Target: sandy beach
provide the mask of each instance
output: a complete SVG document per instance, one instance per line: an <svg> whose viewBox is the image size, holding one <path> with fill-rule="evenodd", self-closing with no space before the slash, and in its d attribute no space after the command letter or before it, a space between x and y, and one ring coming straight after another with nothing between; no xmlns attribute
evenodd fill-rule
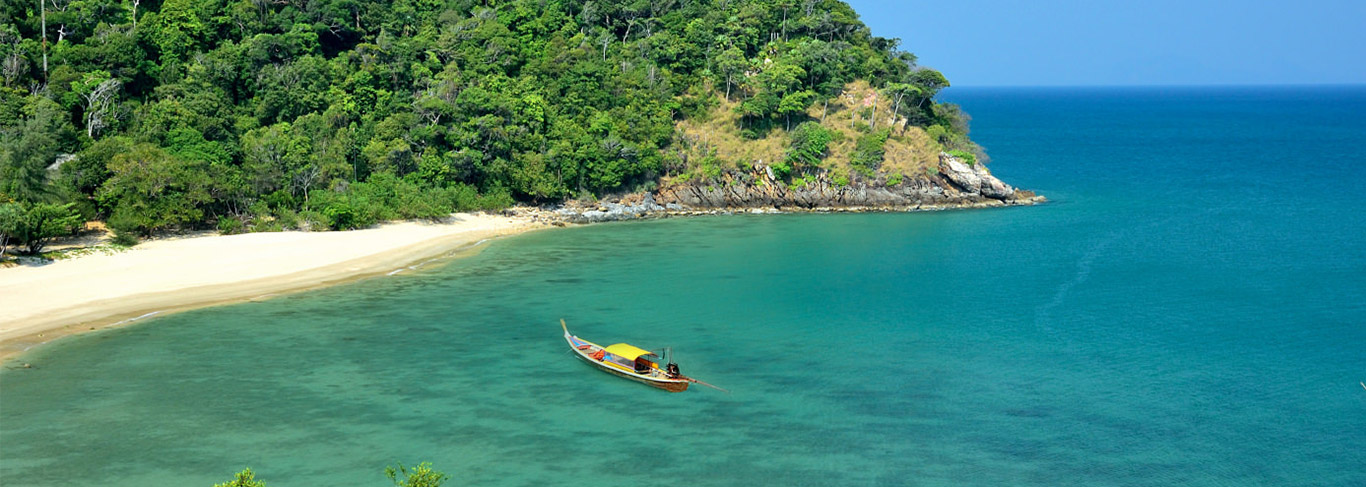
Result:
<svg viewBox="0 0 1366 487"><path fill-rule="evenodd" d="M288 232L182 237L145 242L124 252L89 255L38 266L22 266L0 269L0 360L7 359L34 346L67 335L132 322L137 319L216 304L246 300L344 282L363 277L400 272L412 264L476 245L484 240L545 227L528 219L480 214L457 214L442 222L406 222L385 224L376 228L341 232Z"/></svg>

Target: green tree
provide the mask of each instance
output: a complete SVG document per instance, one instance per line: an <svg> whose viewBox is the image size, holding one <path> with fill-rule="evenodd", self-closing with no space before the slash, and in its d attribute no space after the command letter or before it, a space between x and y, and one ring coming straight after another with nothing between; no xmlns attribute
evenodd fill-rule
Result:
<svg viewBox="0 0 1366 487"><path fill-rule="evenodd" d="M258 194L269 194L282 189L286 189L301 197L298 190L308 187L296 188L293 183L296 174L303 170L309 161L309 140L294 133L291 123L279 123L250 131L241 137L241 147L244 167L252 189Z"/></svg>
<svg viewBox="0 0 1366 487"><path fill-rule="evenodd" d="M0 258L3 258L5 252L9 241L19 230L24 214L19 204L13 202L0 204Z"/></svg>
<svg viewBox="0 0 1366 487"><path fill-rule="evenodd" d="M104 206L114 208L110 218L110 226L123 231L135 230L147 234L156 229L198 221L204 216L203 205L211 200L211 189L214 182L207 171L204 161L188 161L174 156L151 144L143 143L134 146L129 152L115 156L108 165L112 176L100 187L98 196Z"/></svg>
<svg viewBox="0 0 1366 487"><path fill-rule="evenodd" d="M134 144L132 139L122 136L115 136L101 139L79 153L76 158L67 162L59 168L64 182L70 189L82 194L93 194L110 176L108 164L117 155L130 151Z"/></svg>
<svg viewBox="0 0 1366 487"><path fill-rule="evenodd" d="M385 475L398 487L439 487L449 476L439 471L432 470L430 462L422 462L416 468L408 469L401 464L396 468L391 466L386 468Z"/></svg>
<svg viewBox="0 0 1366 487"><path fill-rule="evenodd" d="M111 77L107 71L100 70L87 73L82 79L71 83L72 92L80 96L83 101L87 134L89 138L94 139L98 131L107 127L113 122L117 112L115 103L122 84L120 80Z"/></svg>
<svg viewBox="0 0 1366 487"><path fill-rule="evenodd" d="M717 74L721 76L724 80L726 85L725 98L730 100L731 87L742 78L748 66L748 61L745 59L744 54L741 50L735 47L730 47L717 56L715 63Z"/></svg>
<svg viewBox="0 0 1366 487"><path fill-rule="evenodd" d="M915 114L903 114L903 107L909 107L909 104L902 103L908 98L915 99L921 97L924 93L923 89L915 85L908 83L890 83L884 88L883 92L889 95L892 99L892 113L894 117L906 115L908 126L910 123L910 118ZM920 107L916 107L917 113Z"/></svg>
<svg viewBox="0 0 1366 487"><path fill-rule="evenodd" d="M926 68L919 68L907 75L907 83L915 89L909 100L914 101L913 113L907 116L915 117L915 121L922 123L926 120L933 118L934 103L933 98L942 89L950 86L948 80L938 71Z"/></svg>
<svg viewBox="0 0 1366 487"><path fill-rule="evenodd" d="M291 121L300 116L327 108L326 98L330 81L329 73L330 69L326 60L318 56L304 56L283 64L268 64L261 67L256 78L257 89L254 98L257 102L256 115L264 123Z"/></svg>
<svg viewBox="0 0 1366 487"><path fill-rule="evenodd" d="M885 153L885 144L890 135L890 130L886 128L863 134L856 142L855 149L850 162L855 169L869 175L882 164Z"/></svg>
<svg viewBox="0 0 1366 487"><path fill-rule="evenodd" d="M195 0L167 0L149 22L151 40L160 50L163 62L173 62L186 59L189 54L197 50L199 41L208 31Z"/></svg>
<svg viewBox="0 0 1366 487"><path fill-rule="evenodd" d="M7 224L11 227L6 231L0 230L7 235L12 234L17 243L26 247L26 253L33 255L40 253L45 246L55 238L72 234L81 227L82 219L73 209L74 204L35 203L31 205L19 204L14 208L3 211L8 214L3 218L12 218L18 214L17 220L12 220Z"/></svg>
<svg viewBox="0 0 1366 487"><path fill-rule="evenodd" d="M832 131L823 127L819 123L808 121L800 124L790 132L790 147L786 155L786 161L794 167L807 166L817 166L826 155L828 146L834 135Z"/></svg>
<svg viewBox="0 0 1366 487"><path fill-rule="evenodd" d="M215 487L266 487L266 483L255 479L255 473L249 468L247 468L236 474L234 479L228 482L213 485Z"/></svg>
<svg viewBox="0 0 1366 487"><path fill-rule="evenodd" d="M919 67L897 40L874 36L848 4L834 0L596 0L578 3L555 0L52 0L0 3L0 199L24 202L76 202L79 210L143 232L172 225L206 225L222 218L300 211L324 220L326 207L348 226L380 218L430 214L452 207L498 206L510 197L533 202L645 187L663 173L684 170L687 147L675 131L679 121L710 116L713 100L736 101L743 136L759 138L774 129L798 130L814 102L829 106L854 80L863 80L893 99L876 107L924 128L947 149L979 151L966 137L966 116L933 98L948 83L939 72ZM859 160L875 166L876 151L868 150ZM48 170L61 157L60 179Z"/></svg>
<svg viewBox="0 0 1366 487"><path fill-rule="evenodd" d="M801 114L805 112L815 97L815 93L806 90L790 92L784 95L780 101L777 111L784 116L787 130L791 130L791 117L795 114Z"/></svg>
<svg viewBox="0 0 1366 487"><path fill-rule="evenodd" d="M6 121L0 121L0 199L5 197L23 202L32 202L50 199L53 195L48 183L48 167L55 162L61 147L61 136L64 126L70 126L62 119L63 114L59 106L48 98L30 97L23 107L24 117L15 124L7 127Z"/></svg>

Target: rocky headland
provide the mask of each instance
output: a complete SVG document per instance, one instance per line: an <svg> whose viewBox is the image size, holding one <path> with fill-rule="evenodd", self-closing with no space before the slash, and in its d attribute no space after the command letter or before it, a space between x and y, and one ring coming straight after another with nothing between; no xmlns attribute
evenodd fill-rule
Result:
<svg viewBox="0 0 1366 487"><path fill-rule="evenodd" d="M664 184L656 191L628 194L595 201L570 201L556 207L511 209L507 211L517 214L529 214L535 219L552 223L590 223L685 215L737 213L934 211L938 210L1033 205L1047 200L1031 191L1018 189L998 179L981 164L970 164L946 153L941 153L937 171L919 176L889 180L885 175L870 178L858 177L845 184L837 184L826 174L820 174L796 184L781 182L767 165L756 163L747 170L733 169L722 172L719 177Z"/></svg>

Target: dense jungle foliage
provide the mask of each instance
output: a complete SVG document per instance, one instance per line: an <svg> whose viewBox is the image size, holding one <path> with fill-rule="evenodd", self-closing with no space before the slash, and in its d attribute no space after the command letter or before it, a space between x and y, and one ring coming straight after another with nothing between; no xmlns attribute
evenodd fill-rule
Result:
<svg viewBox="0 0 1366 487"><path fill-rule="evenodd" d="M801 125L811 107L837 96L848 82L864 79L898 101L896 111L911 124L963 134L958 113L932 101L936 92L949 84L938 72L917 66L913 55L898 48L898 40L875 37L846 3L831 0L64 0L13 0L0 6L0 188L0 217L10 229L33 225L26 215L39 208L104 220L124 235L172 227L215 225L226 232L291 228L356 228L384 219L440 216L455 210L504 207L516 201L539 202L648 187L662 176L685 170L686 162L676 146L675 122L706 113L724 99L736 102L740 129L750 138Z"/></svg>

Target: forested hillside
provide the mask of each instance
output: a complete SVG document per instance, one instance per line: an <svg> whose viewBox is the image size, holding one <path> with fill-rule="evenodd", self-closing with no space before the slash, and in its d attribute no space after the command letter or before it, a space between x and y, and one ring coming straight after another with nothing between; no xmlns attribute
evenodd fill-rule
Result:
<svg viewBox="0 0 1366 487"><path fill-rule="evenodd" d="M906 126L926 127L946 149L972 149L960 112L932 101L936 92L949 84L938 72L916 66L914 57L891 40L873 36L847 4L832 0L397 0L15 0L0 9L0 204L0 221L25 243L71 211L86 219L104 219L120 233L145 233L166 227L215 225L224 231L359 227L384 218L437 216L454 210L501 207L517 201L540 202L649 187L664 176L688 173L694 165L679 124L691 119L714 119L719 106L727 109L729 127L746 138L762 139L793 130L793 173L818 165L825 152L822 133L801 122L815 119L856 80L869 84L888 100L880 107Z"/></svg>

